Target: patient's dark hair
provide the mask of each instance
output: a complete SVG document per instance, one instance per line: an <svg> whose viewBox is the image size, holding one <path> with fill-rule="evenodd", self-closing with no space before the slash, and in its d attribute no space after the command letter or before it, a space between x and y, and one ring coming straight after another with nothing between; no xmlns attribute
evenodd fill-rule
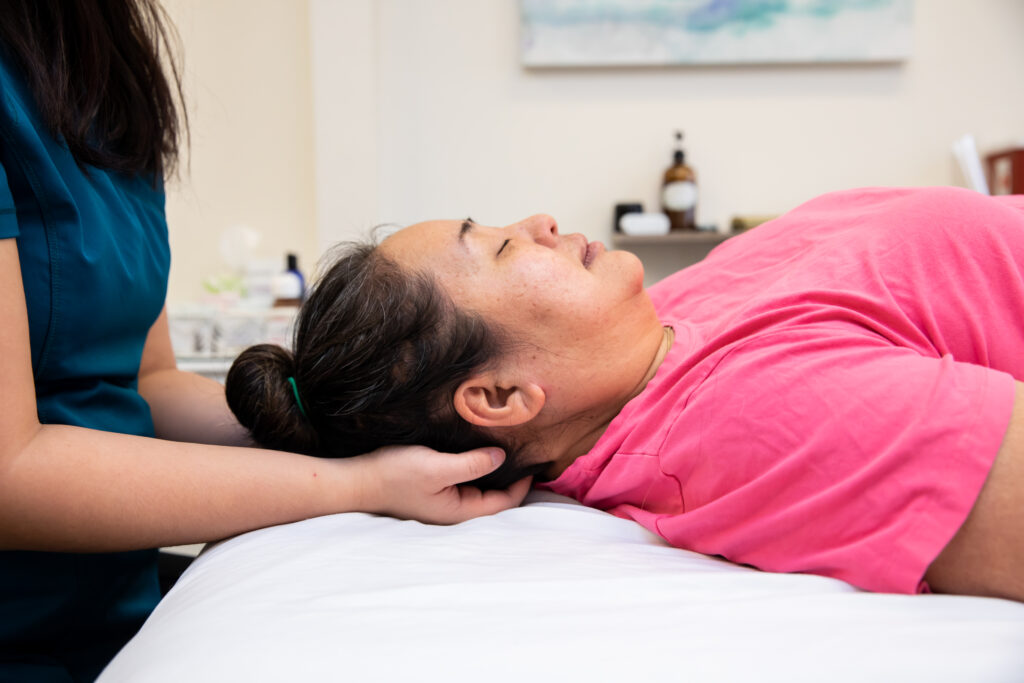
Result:
<svg viewBox="0 0 1024 683"><path fill-rule="evenodd" d="M263 344L249 348L236 359L227 376L226 391L229 406L257 443L264 447L326 457L350 457L392 444L421 444L445 452L459 452L478 447L499 445L507 451L505 463L495 472L475 482L486 488L502 488L533 471L518 466L514 444L505 443L462 419L451 404L456 389L464 380L499 357L508 344L504 333L474 313L458 310L442 288L428 275L405 272L372 245L345 245L339 258L322 277L300 310L291 352L279 346ZM306 415L302 414L287 377L293 377Z"/></svg>

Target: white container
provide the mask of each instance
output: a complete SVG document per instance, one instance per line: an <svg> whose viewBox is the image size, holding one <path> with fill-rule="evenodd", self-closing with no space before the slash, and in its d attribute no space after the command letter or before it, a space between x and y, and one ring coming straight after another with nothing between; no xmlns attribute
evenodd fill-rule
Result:
<svg viewBox="0 0 1024 683"><path fill-rule="evenodd" d="M642 236L665 235L670 232L670 222L668 216L663 213L639 213L635 212L622 215L619 221L619 226L623 233L634 236Z"/></svg>
<svg viewBox="0 0 1024 683"><path fill-rule="evenodd" d="M298 307L254 308L239 307L223 310L210 307L194 306L175 306L169 313L169 323L172 345L177 359L231 359L250 346L261 343L273 343L289 348L291 344L292 331L298 311Z"/></svg>
<svg viewBox="0 0 1024 683"><path fill-rule="evenodd" d="M280 272L280 265L277 260L265 259L256 259L248 262L245 267L243 276L245 291L246 307L257 309L269 309L272 305L274 299L273 290L274 277Z"/></svg>
<svg viewBox="0 0 1024 683"><path fill-rule="evenodd" d="M180 358L199 358L208 357L215 354L214 346L215 338L214 329L214 310L208 307L200 305L178 305L169 309L168 316L169 329L172 346L176 356Z"/></svg>

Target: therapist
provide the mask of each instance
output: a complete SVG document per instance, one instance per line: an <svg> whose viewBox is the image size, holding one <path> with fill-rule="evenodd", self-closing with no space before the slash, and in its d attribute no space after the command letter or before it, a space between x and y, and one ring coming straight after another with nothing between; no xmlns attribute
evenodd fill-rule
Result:
<svg viewBox="0 0 1024 683"><path fill-rule="evenodd" d="M336 512L360 510L448 524L518 505L529 486L525 479L507 491L483 493L456 485L492 471L504 457L498 449L448 455L417 447L385 449L354 459L327 460L247 447L245 432L228 411L220 384L176 369L164 303L170 262L162 180L174 169L183 122L174 108L181 92L177 73L161 70L168 25L156 0L7 0L0 15L0 680L90 681L137 630L158 601L156 547L215 540L253 529Z"/></svg>

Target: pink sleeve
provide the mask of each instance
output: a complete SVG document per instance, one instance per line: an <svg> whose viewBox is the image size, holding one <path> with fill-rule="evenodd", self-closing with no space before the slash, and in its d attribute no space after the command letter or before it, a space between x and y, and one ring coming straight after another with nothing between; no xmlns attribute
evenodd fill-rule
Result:
<svg viewBox="0 0 1024 683"><path fill-rule="evenodd" d="M974 503L1005 434L1013 404L1015 382L1009 375L947 357L931 358L894 345L867 330L812 326L772 333L746 342L728 353L692 397L671 433L661 458L662 469L679 480L686 513L659 518L656 529L672 543L771 571L815 573L838 578L870 591L907 593L922 590L925 570L958 529Z"/></svg>
<svg viewBox="0 0 1024 683"><path fill-rule="evenodd" d="M1024 195L1003 195L992 197L995 201L1024 212Z"/></svg>

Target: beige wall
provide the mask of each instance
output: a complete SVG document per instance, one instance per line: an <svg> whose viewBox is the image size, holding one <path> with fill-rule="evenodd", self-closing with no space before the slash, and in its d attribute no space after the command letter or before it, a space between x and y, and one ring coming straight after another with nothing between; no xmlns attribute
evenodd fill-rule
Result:
<svg viewBox="0 0 1024 683"><path fill-rule="evenodd" d="M191 151L178 181L168 185L167 207L172 255L169 302L195 300L201 293L200 280L229 270L220 255L218 244L221 232L232 225L247 225L264 236L256 255L283 261L286 251L296 251L302 264L309 266L316 257L311 72L308 3L303 0L164 0L164 5L178 29L184 52L185 92L191 123Z"/></svg>
<svg viewBox="0 0 1024 683"><path fill-rule="evenodd" d="M735 213L780 212L823 191L862 185L961 184L949 150L953 139L972 131L983 150L1024 138L1024 89L1017 85L1024 70L1024 3L1017 0L919 0L915 5L913 57L902 64L877 65L525 70L518 63L518 6L515 0L346 0L346 5L365 5L373 17L363 26L330 23L335 0L312 0L313 13L324 16L313 33L324 40L321 61L346 50L341 36L364 33L374 36L375 101L361 97L349 102L351 117L333 116L332 126L359 125L374 108L375 155L341 158L319 141L317 154L336 158L333 172L318 177L318 186L351 195L359 211L320 211L320 240L325 242L359 233L369 213L382 222L408 222L430 217L471 215L479 221L502 223L540 210L554 214L566 230L583 232L593 239L609 239L613 203L634 198L655 209L661 172L670 160L671 130L680 127L686 130L688 155L700 178L700 221L723 224ZM653 280L684 263L688 255L664 249L662 254L642 254ZM335 182L343 171L364 165L377 170L360 181ZM343 80L315 79L317 93L345 87Z"/></svg>
<svg viewBox="0 0 1024 683"><path fill-rule="evenodd" d="M612 203L635 198L655 208L660 174L669 161L672 129L685 128L689 158L700 176L700 221L724 223L735 213L779 212L824 191L862 185L962 184L949 150L953 139L972 131L983 151L1024 139L1024 89L1016 85L1024 68L1024 3L1017 0L918 0L915 4L913 56L903 64L879 65L523 70L518 62L518 8L514 0L166 0L184 40L193 126L192 175L168 193L173 247L172 299L194 296L200 277L223 269L211 238L227 225L246 222L265 233L264 251L271 256L296 247L306 264L330 242L361 236L374 223L469 215L496 224L539 211L553 213L565 229L608 240ZM671 251L644 255L652 280L669 272L694 255Z"/></svg>

